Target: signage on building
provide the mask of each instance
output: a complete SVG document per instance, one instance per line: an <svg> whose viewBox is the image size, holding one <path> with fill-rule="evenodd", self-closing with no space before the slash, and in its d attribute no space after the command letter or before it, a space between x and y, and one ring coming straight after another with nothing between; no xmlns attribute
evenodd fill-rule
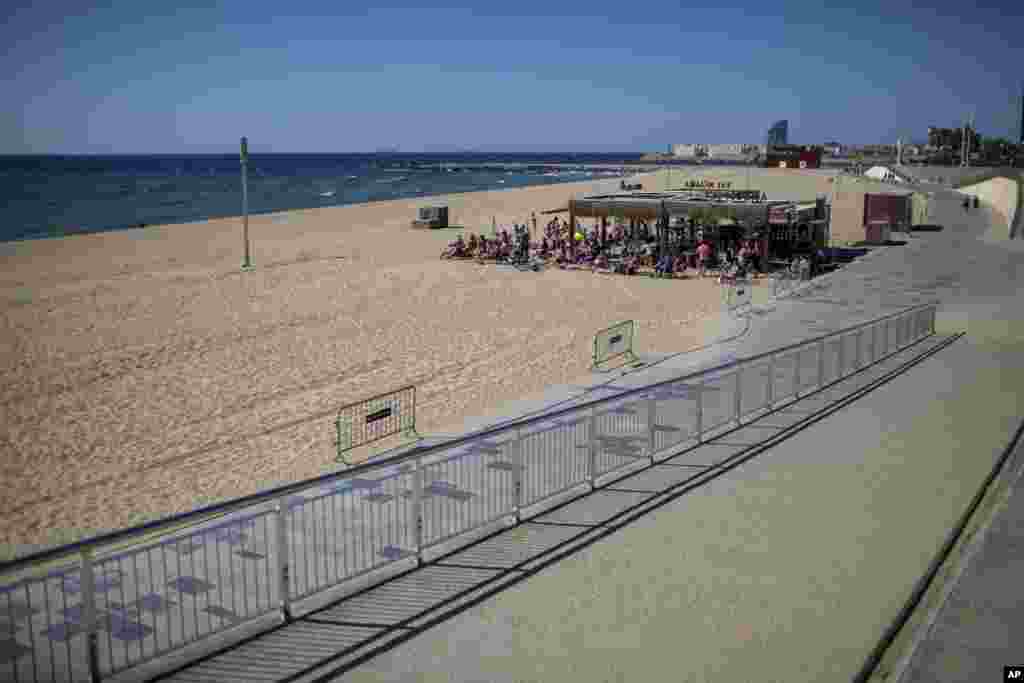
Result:
<svg viewBox="0 0 1024 683"><path fill-rule="evenodd" d="M698 185L692 186L689 184L684 188L699 191L703 196L715 199L730 200L757 201L767 201L767 195L762 191L754 189L728 189L732 183L718 183L726 187L706 187L702 185Z"/></svg>
<svg viewBox="0 0 1024 683"><path fill-rule="evenodd" d="M783 206L775 206L769 208L768 219L769 224L774 225L788 225L791 221L793 217L789 207Z"/></svg>
<svg viewBox="0 0 1024 683"><path fill-rule="evenodd" d="M702 180L690 180L683 186L688 189L731 189L732 185L732 181L716 181L712 179L706 179Z"/></svg>

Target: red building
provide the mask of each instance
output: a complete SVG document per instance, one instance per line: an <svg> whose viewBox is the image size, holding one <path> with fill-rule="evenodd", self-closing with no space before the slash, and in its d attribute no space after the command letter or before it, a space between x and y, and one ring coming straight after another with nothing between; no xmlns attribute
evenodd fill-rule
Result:
<svg viewBox="0 0 1024 683"><path fill-rule="evenodd" d="M765 156L765 167L772 168L791 168L795 169L820 168L823 151L823 147L807 145L772 145L767 148Z"/></svg>

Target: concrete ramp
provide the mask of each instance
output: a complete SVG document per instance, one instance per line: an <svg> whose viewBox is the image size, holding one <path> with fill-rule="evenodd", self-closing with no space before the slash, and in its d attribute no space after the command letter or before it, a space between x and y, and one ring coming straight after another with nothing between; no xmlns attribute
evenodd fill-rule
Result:
<svg viewBox="0 0 1024 683"><path fill-rule="evenodd" d="M1021 201L1021 180L1018 176L1013 178L1005 177L996 177L979 183L958 188L959 192L979 199L983 205L994 213L993 225L987 236L1000 240L1001 239L1017 239L1020 235L1019 220L1019 209Z"/></svg>

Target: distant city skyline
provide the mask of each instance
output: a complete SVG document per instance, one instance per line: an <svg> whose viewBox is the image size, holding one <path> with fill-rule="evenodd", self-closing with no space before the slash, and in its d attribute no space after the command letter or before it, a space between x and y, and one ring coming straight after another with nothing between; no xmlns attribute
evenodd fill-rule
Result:
<svg viewBox="0 0 1024 683"><path fill-rule="evenodd" d="M820 7L820 3L790 2L696 9L654 0L641 11L609 1L548 3L523 0L512 8L493 3L428 9L396 1L385 7L315 0L302 4L306 16L281 15L281 6L260 0L177 6L143 0L95 9L71 9L56 17L53 5L22 2L5 10L0 34L7 49L0 61L7 105L0 114L0 153L231 153L245 134L253 152L370 152L389 146L410 154L432 149L492 152L656 152L683 142L758 143L772 121L787 119L790 143L815 145L834 138L845 144L894 143L897 138L921 139L929 126L953 126L973 112L982 135L1017 137L1020 52L1013 32L1021 13L1015 4L905 9L876 1L850 9Z"/></svg>

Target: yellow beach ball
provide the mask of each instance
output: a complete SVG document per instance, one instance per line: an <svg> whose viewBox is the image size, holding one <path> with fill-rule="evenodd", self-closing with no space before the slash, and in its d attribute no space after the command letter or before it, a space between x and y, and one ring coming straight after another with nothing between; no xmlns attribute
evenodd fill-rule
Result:
<svg viewBox="0 0 1024 683"><path fill-rule="evenodd" d="M581 233L577 232L576 234L575 232L575 238L577 242L585 240L584 239L584 235Z"/></svg>

